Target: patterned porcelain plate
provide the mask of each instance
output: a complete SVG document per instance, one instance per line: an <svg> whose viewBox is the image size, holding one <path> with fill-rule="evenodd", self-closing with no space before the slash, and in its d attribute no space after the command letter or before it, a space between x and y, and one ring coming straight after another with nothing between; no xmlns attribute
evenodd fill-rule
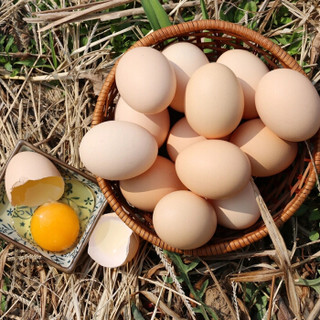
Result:
<svg viewBox="0 0 320 320"><path fill-rule="evenodd" d="M80 235L78 243L67 252L59 254L44 250L35 244L32 238L30 230L30 221L33 213L37 207L16 206L12 207L6 195L4 181L4 169L1 175L0 188L0 236L29 252L41 255L48 263L65 272L72 272L81 254L85 248L91 233L98 219L107 206L105 198L95 180L79 171L43 153L24 141L19 142L12 156L18 152L27 150L41 153L51 160L57 167L64 179L65 183L65 192L60 201L68 204L74 208L78 215L80 220Z"/></svg>

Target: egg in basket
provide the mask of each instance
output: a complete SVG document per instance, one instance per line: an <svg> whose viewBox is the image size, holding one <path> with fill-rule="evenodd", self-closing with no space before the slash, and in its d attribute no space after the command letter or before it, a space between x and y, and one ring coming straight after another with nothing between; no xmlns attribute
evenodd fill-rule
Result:
<svg viewBox="0 0 320 320"><path fill-rule="evenodd" d="M97 181L109 204L119 217L140 237L162 248L176 252L201 256L221 254L242 248L269 234L261 219L256 199L255 186L259 189L278 227L289 219L304 201L314 185L319 164L320 99L316 90L296 61L283 50L262 35L239 25L221 21L205 20L184 23L157 30L136 43L118 60L106 79L99 96L93 116L92 127L84 137L80 146L80 155L85 167L97 176ZM306 139L309 143L311 152L306 149Z"/></svg>

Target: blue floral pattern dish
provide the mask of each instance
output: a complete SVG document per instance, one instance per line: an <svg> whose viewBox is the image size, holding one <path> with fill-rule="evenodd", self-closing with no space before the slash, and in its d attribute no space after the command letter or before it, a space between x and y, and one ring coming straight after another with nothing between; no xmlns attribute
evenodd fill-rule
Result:
<svg viewBox="0 0 320 320"><path fill-rule="evenodd" d="M64 194L59 201L66 203L73 207L78 214L80 221L80 231L79 240L76 245L67 252L63 253L55 253L44 250L34 243L30 230L30 222L32 215L36 208L23 206L13 207L8 200L5 189L5 184L3 178L0 182L0 233L8 239L29 251L39 254L49 263L66 272L72 271L80 255L97 220L107 205L106 200L98 185L84 175L69 168L55 163L56 166L65 180L65 189ZM27 146L22 146L19 151L30 150Z"/></svg>

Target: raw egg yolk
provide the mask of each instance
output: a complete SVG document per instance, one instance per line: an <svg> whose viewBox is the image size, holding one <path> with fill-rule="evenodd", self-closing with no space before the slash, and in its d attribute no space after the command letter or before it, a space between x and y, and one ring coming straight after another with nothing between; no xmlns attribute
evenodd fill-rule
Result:
<svg viewBox="0 0 320 320"><path fill-rule="evenodd" d="M35 242L42 248L49 251L58 252L63 251L71 247L76 241L78 237L80 228L80 224L78 216L74 209L66 204L58 202L53 202L51 203L47 203L37 208L32 216L30 228L31 228L31 233Z"/></svg>

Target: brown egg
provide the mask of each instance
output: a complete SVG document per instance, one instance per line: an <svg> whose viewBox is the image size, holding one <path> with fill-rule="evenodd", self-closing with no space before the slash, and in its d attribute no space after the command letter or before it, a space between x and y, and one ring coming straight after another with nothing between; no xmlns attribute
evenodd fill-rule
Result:
<svg viewBox="0 0 320 320"><path fill-rule="evenodd" d="M241 120L244 108L244 100L242 88L235 74L227 67L221 64L213 63L206 64L196 70L191 77L187 85L186 94L185 114L189 124L198 134L208 138L220 138L229 134L237 127Z"/></svg>
<svg viewBox="0 0 320 320"><path fill-rule="evenodd" d="M154 137L144 128L136 124L125 121L113 121L102 122L96 125L89 130L82 139L80 144L79 151L80 157L85 167L95 175L110 180L119 180L128 179L141 174L150 168L156 159L158 151L157 143Z"/></svg>
<svg viewBox="0 0 320 320"><path fill-rule="evenodd" d="M163 241L172 246L177 248L186 250L198 248L208 242L212 237L216 231L217 221L216 214L211 204L206 200L196 195L190 191L180 190L168 194L161 199L156 206L153 215L153 223L156 233Z"/></svg>
<svg viewBox="0 0 320 320"><path fill-rule="evenodd" d="M169 133L167 141L167 151L172 161L175 161L178 154L187 147L197 142L201 141L206 140L206 138L198 134L192 129L188 123L186 118L184 117L178 121L174 124Z"/></svg>
<svg viewBox="0 0 320 320"><path fill-rule="evenodd" d="M217 60L217 62L225 65L231 69L239 79L244 95L244 108L243 119L250 119L257 118L258 114L255 105L255 92L259 82L261 79L269 70L262 60L259 57L248 51L243 49L236 49L232 50L228 50L221 55Z"/></svg>
<svg viewBox="0 0 320 320"><path fill-rule="evenodd" d="M180 112L184 112L185 108L185 94L186 86L192 74L201 66L205 64L209 63L209 61L205 54L200 48L195 45L191 43L185 42L177 42L166 47L162 52L171 63L175 72L176 77L177 81L177 86L175 95L170 105L174 109Z"/></svg>
<svg viewBox="0 0 320 320"><path fill-rule="evenodd" d="M228 198L219 200L211 200L210 202L212 203L217 215L218 224L227 228L232 229L239 230L247 228L251 226L256 223L260 216L260 212L259 207L256 200L254 191L250 181L246 187L239 192Z"/></svg>
<svg viewBox="0 0 320 320"><path fill-rule="evenodd" d="M320 98L317 91L308 78L297 71L290 69L277 69L269 72L261 79L257 87L255 100L258 114L266 126L282 139L289 141L297 142L309 139L317 132L320 126Z"/></svg>
<svg viewBox="0 0 320 320"><path fill-rule="evenodd" d="M297 143L285 141L273 133L270 129L266 127L260 119L253 119L242 124L235 130L230 139L230 141L239 147L248 157L251 163L252 173L253 176L262 177L274 175L284 170L292 163L296 156L297 152Z"/></svg>
<svg viewBox="0 0 320 320"><path fill-rule="evenodd" d="M206 198L213 199L219 199L228 197L238 192L248 183L251 176L251 168L250 163L245 153L241 151L239 147L229 142L221 140L206 140L195 143L183 150L178 156L175 163L177 174L184 185L189 189L195 193Z"/></svg>
<svg viewBox="0 0 320 320"><path fill-rule="evenodd" d="M186 189L186 188L179 179L175 171L174 163L167 159L161 156L158 156L152 167L142 174L131 179L124 180L120 181L120 188L123 195L129 203L130 203L135 207L147 211L152 211L159 200L168 193L178 190Z"/></svg>
<svg viewBox="0 0 320 320"><path fill-rule="evenodd" d="M159 51L151 47L137 47L126 52L120 59L116 71L115 79L117 87L121 96L131 107L140 112L151 114L160 112L168 107L174 96L176 89L176 80L174 71L171 65L164 55Z"/></svg>
<svg viewBox="0 0 320 320"><path fill-rule="evenodd" d="M168 134L169 129L170 125L170 119L168 109L166 109L158 113L154 114L146 114L139 112L132 108L120 97L117 104L115 111L115 120L120 121L127 121L135 123L148 130L155 138L159 148L163 144Z"/></svg>

